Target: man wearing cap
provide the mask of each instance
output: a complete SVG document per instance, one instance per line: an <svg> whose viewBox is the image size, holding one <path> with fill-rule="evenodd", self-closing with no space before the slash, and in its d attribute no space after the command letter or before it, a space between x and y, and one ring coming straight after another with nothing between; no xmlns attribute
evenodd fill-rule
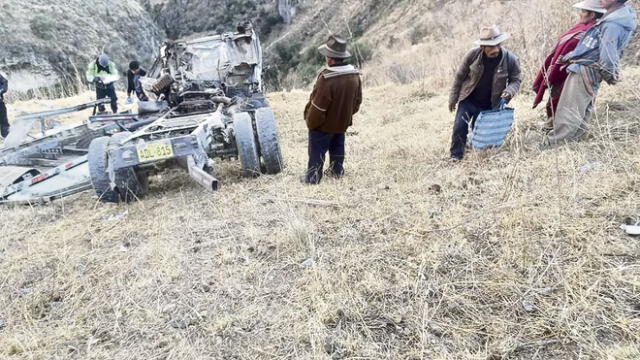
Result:
<svg viewBox="0 0 640 360"><path fill-rule="evenodd" d="M568 76L561 95L559 101L553 128L549 133L545 141L545 145L556 145L568 141L578 140L584 133L593 111L593 105L601 84L603 80L611 85L615 85L619 80L619 62L637 26L636 14L631 8L625 5L628 0L600 0L600 4L606 11L606 15L589 29L574 51L561 58L560 62L567 65Z"/></svg>
<svg viewBox="0 0 640 360"><path fill-rule="evenodd" d="M111 61L107 55L100 55L96 60L89 63L86 73L86 78L89 83L94 83L96 88L96 96L98 100L109 97L111 101L111 109L114 114L116 114L118 109L116 92L114 83L120 79L115 64ZM100 113L104 112L104 106L100 105L99 109Z"/></svg>
<svg viewBox="0 0 640 360"><path fill-rule="evenodd" d="M458 161L463 158L467 139L469 123L473 128L476 119L480 112L497 108L503 98L507 103L516 95L522 82L519 61L515 55L500 45L510 37L509 34L501 32L497 25L482 30L481 39L475 42L479 47L472 50L465 56L455 76L449 100L449 109L452 113L457 108L450 151L451 158Z"/></svg>
<svg viewBox="0 0 640 360"><path fill-rule="evenodd" d="M323 176L323 169L326 153L329 152L330 162L327 174L338 178L344 175L345 141L345 135L347 128L351 126L353 115L358 112L362 101L362 85L359 71L346 61L351 55L347 50L347 41L337 36L331 36L327 42L317 50L326 58L327 67L319 73L308 103L305 108L304 116L309 132L309 142L308 146L309 158L307 172L302 181L308 184L319 184Z"/></svg>
<svg viewBox="0 0 640 360"><path fill-rule="evenodd" d="M604 8L600 6L600 0L586 0L573 5L574 8L580 9L579 22L569 30L561 36L552 53L547 57L534 82L533 86L533 90L537 95L534 101L533 108L535 108L541 103L547 88L551 91L546 107L547 121L544 128L547 132L553 129L553 122L562 90L567 77L566 64L559 63L559 59L566 55L575 49L579 42L590 28L595 25L597 20L603 17L606 12Z"/></svg>
<svg viewBox="0 0 640 360"><path fill-rule="evenodd" d="M4 95L8 90L8 77L4 73L0 72L0 136L4 138L8 137L10 127L8 122L7 115L7 111L6 106L4 100Z"/></svg>

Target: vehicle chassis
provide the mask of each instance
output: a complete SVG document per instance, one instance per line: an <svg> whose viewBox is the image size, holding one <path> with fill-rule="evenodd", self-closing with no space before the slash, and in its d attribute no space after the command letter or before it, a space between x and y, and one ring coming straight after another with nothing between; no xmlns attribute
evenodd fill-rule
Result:
<svg viewBox="0 0 640 360"><path fill-rule="evenodd" d="M220 183L212 174L214 159L239 159L245 176L255 176L262 173L275 174L282 170L283 164L274 115L263 94L261 81L262 55L258 38L250 25L243 25L236 32L168 43L161 49L160 55L150 73L156 80L150 90L159 97L156 103L140 103L140 107L157 106L166 110L159 112L159 119L134 132L122 132L112 137L94 139L89 149L89 164L93 186L101 200L105 202L131 201L144 196L148 190L148 177L169 167L185 167L193 179L210 191L217 191Z"/></svg>

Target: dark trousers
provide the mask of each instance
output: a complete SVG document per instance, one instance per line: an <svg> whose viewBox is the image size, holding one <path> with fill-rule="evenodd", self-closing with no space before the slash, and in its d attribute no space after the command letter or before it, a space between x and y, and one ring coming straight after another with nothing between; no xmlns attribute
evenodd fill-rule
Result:
<svg viewBox="0 0 640 360"><path fill-rule="evenodd" d="M340 177L344 174L345 142L345 133L339 133L335 134L322 132L318 130L309 130L309 143L308 147L309 159L307 173L305 179L306 183L319 184L323 176L323 170L326 153L329 152L330 158L329 173L333 176Z"/></svg>
<svg viewBox="0 0 640 360"><path fill-rule="evenodd" d="M117 114L118 107L117 102L117 97L114 84L109 84L104 87L96 86L96 98L99 100L108 97L111 99L111 109L113 114ZM100 104L99 109L100 112L104 112L104 106Z"/></svg>
<svg viewBox="0 0 640 360"><path fill-rule="evenodd" d="M451 156L459 159L463 158L469 130L469 124L473 130L475 125L475 121L480 112L490 110L478 106L468 100L464 100L458 104L458 108L455 119L451 144Z"/></svg>
<svg viewBox="0 0 640 360"><path fill-rule="evenodd" d="M137 98L141 101L147 101L149 100L144 91L142 87L142 84L140 80L140 75L135 75L133 78L134 88Z"/></svg>
<svg viewBox="0 0 640 360"><path fill-rule="evenodd" d="M4 137L8 136L9 126L7 115L7 111L6 106L3 99L1 97L0 100L0 136Z"/></svg>

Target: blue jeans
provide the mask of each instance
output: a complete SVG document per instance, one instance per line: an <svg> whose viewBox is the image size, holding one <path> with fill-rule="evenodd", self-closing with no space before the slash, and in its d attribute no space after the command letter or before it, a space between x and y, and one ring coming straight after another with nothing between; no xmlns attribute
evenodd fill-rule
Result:
<svg viewBox="0 0 640 360"><path fill-rule="evenodd" d="M118 107L117 102L117 97L115 87L113 84L110 84L105 87L96 87L96 96L97 100L99 100L108 97L111 99L111 109L113 114L117 114ZM104 105L99 105L99 111L102 112L104 111Z"/></svg>
<svg viewBox="0 0 640 360"><path fill-rule="evenodd" d="M491 109L485 109L474 104L474 103L467 99L459 103L455 119L450 152L452 157L460 159L463 158L469 130L469 124L473 130L475 123L475 121L480 112Z"/></svg>
<svg viewBox="0 0 640 360"><path fill-rule="evenodd" d="M305 183L315 184L319 184L323 176L323 170L326 153L329 152L330 160L329 171L331 175L338 177L344 176L345 140L345 133L340 133L336 134L323 132L318 130L309 130L309 143L308 147L309 159L307 171L305 178Z"/></svg>

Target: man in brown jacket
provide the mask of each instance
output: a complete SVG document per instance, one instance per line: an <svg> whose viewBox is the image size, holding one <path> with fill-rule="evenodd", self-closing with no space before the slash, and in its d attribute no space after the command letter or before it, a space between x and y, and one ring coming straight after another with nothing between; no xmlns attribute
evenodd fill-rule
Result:
<svg viewBox="0 0 640 360"><path fill-rule="evenodd" d="M309 132L309 143L308 147L309 157L307 172L302 181L308 184L319 184L322 178L325 156L328 151L331 159L327 173L331 176L340 178L344 173L343 165L345 156L345 132L352 124L353 115L358 112L362 101L362 85L359 71L345 60L352 56L347 50L347 41L336 36L331 36L325 45L318 48L319 52L326 58L327 68L321 71L317 79L309 101L305 108L304 116Z"/></svg>
<svg viewBox="0 0 640 360"><path fill-rule="evenodd" d="M510 37L508 33L503 33L495 25L482 30L481 39L475 42L479 47L472 50L466 55L455 77L449 100L449 109L452 113L458 105L453 132L450 152L453 159L459 160L463 158L467 139L469 124L473 127L476 119L480 112L497 108L502 100L509 102L519 90L522 81L519 60L515 55L499 45Z"/></svg>

